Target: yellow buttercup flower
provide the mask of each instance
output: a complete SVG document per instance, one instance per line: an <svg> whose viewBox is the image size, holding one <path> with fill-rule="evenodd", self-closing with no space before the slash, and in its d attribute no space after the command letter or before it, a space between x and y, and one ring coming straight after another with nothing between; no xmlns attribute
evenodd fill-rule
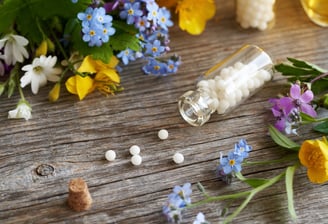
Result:
<svg viewBox="0 0 328 224"><path fill-rule="evenodd" d="M117 58L113 56L108 63L104 63L100 60L95 60L90 56L86 56L77 71L81 73L69 78L66 82L66 87L69 92L78 95L80 100L84 99L87 95L97 89L103 93L108 94L112 94L120 89L118 87L120 82L120 78L115 69L116 66L119 62ZM80 74L84 74L86 76L81 76Z"/></svg>
<svg viewBox="0 0 328 224"><path fill-rule="evenodd" d="M320 184L325 182L328 181L328 143L326 138L324 136L323 140L308 140L304 141L300 149L299 154L299 158L302 165L308 168L307 174L311 182Z"/></svg>
<svg viewBox="0 0 328 224"><path fill-rule="evenodd" d="M206 22L214 17L216 10L216 6L214 0L171 0L167 1L161 0L158 1L160 5L168 7L172 7L176 3L176 11L179 15L179 27L184 30L193 35L198 35L200 34L205 30Z"/></svg>

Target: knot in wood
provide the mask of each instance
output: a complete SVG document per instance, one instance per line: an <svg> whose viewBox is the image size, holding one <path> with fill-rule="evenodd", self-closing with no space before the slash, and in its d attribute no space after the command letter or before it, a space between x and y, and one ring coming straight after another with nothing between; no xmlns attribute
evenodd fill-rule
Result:
<svg viewBox="0 0 328 224"><path fill-rule="evenodd" d="M43 164L39 165L36 169L36 173L40 176L48 176L53 174L55 170L55 169L52 165L46 164Z"/></svg>

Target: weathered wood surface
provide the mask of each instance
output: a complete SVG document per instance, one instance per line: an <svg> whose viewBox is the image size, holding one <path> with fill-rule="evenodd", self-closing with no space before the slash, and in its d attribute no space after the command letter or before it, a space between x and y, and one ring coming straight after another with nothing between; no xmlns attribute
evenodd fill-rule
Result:
<svg viewBox="0 0 328 224"><path fill-rule="evenodd" d="M218 9L215 20L211 20L202 36L191 36L175 27L171 31L171 49L183 57L183 63L177 75L160 78L145 76L140 70L141 62L136 62L126 67L122 73L122 84L125 89L122 93L106 98L97 93L92 94L80 103L73 95L63 94L57 103L49 103L45 97L50 87L42 88L37 97L29 93L27 98L33 107L33 120L7 120L7 111L13 109L18 96L8 99L1 97L0 116L0 223L165 223L161 208L174 185L181 185L186 182L196 183L201 182L210 194L217 195L245 189L245 185L237 181L228 187L217 181L214 171L218 161L219 151L229 151L240 138L245 138L255 148L249 158L253 160L278 158L284 154L272 141L267 134L268 123L272 121L267 100L284 90L284 79L278 75L273 81L227 116L213 115L209 122L200 128L192 127L182 120L177 109L177 98L186 91L193 89L198 75L245 43L252 43L261 46L277 60L283 60L288 56L298 57L328 68L328 49L327 44L328 30L317 26L309 21L297 0L276 1L277 18L274 28L264 32L242 29L235 23L234 2L221 0L217 2ZM298 217L297 223L325 223L328 218L328 196L327 185L313 185L307 180L306 171L303 169L296 174L295 183L295 206ZM235 219L233 223L291 223L287 210L285 187L283 181L274 187L257 196L241 214ZM69 209L66 204L69 179L82 176L88 184L94 203L89 211L78 213ZM211 204L188 211L185 215L186 223L190 223L199 210L203 211L210 222L217 223L221 220L218 212L224 207L217 204ZM248 176L267 177L282 171L283 164L278 165L250 167L245 168L244 175ZM143 162L140 167L131 166L128 149L133 144L140 145ZM173 164L171 157L177 150L185 155L185 162L180 165ZM118 158L113 162L107 162L104 157L105 150L114 149ZM55 169L44 176L38 175L37 170L42 163ZM162 141L157 138L157 131L165 127L170 133L169 139ZM309 130L302 130L302 138L319 137ZM193 201L197 200L200 196L194 184ZM232 203L231 210L237 207L238 203Z"/></svg>

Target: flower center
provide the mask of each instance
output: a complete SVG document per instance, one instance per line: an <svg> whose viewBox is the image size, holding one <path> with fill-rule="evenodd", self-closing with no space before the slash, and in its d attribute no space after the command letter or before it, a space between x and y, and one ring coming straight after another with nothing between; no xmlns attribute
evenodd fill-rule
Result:
<svg viewBox="0 0 328 224"><path fill-rule="evenodd" d="M133 15L134 14L134 10L133 9L129 9L128 12L129 15Z"/></svg>
<svg viewBox="0 0 328 224"><path fill-rule="evenodd" d="M157 52L158 48L157 50L157 47L152 47L152 52L155 52L153 53Z"/></svg>
<svg viewBox="0 0 328 224"><path fill-rule="evenodd" d="M230 160L229 161L229 165L231 166L235 165L235 161L236 160L232 159Z"/></svg>
<svg viewBox="0 0 328 224"><path fill-rule="evenodd" d="M314 151L308 156L308 160L311 167L318 168L323 168L323 166L322 162L324 159L322 153Z"/></svg>
<svg viewBox="0 0 328 224"><path fill-rule="evenodd" d="M37 66L33 68L33 70L36 74L40 74L43 70L43 67L39 66Z"/></svg>

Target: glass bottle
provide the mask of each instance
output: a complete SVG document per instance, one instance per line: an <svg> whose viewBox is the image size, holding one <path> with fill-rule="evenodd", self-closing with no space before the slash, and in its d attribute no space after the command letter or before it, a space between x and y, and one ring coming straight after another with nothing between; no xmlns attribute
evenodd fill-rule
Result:
<svg viewBox="0 0 328 224"><path fill-rule="evenodd" d="M302 5L306 13L311 20L312 21L318 25L322 26L323 27L328 27L328 0L301 0Z"/></svg>
<svg viewBox="0 0 328 224"><path fill-rule="evenodd" d="M256 45L245 45L244 46L226 58L215 65L207 71L205 73L197 83L197 89L192 91L188 91L180 97L178 104L180 113L184 120L194 126L200 126L207 122L213 112L217 111L218 114L224 114L228 112L250 96L267 82L271 80L273 76L273 71L272 69L273 63L269 55Z"/></svg>
<svg viewBox="0 0 328 224"><path fill-rule="evenodd" d="M271 28L274 24L275 14L274 10L275 0L236 0L236 19L240 26L245 29L249 28L253 28L258 29L262 31Z"/></svg>

